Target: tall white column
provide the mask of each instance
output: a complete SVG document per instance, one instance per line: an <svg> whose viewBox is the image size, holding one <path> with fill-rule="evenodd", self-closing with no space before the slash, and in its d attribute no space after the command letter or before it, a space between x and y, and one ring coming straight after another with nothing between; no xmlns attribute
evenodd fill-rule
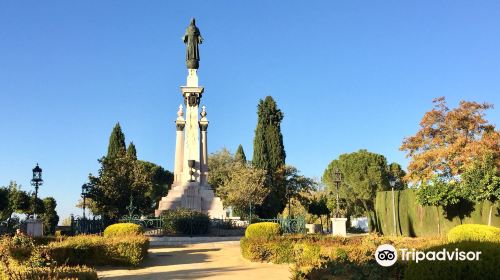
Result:
<svg viewBox="0 0 500 280"><path fill-rule="evenodd" d="M179 183L183 183L183 169L184 147L184 133L185 121L183 117L183 108L182 104L181 104L177 113L178 116L176 122L176 144L175 155L174 178L174 182Z"/></svg>
<svg viewBox="0 0 500 280"><path fill-rule="evenodd" d="M207 134L207 130L209 122L208 121L206 117L207 113L206 112L206 107L204 106L202 107L202 111L200 114L202 118L201 119L199 123L201 136L200 148L201 152L200 161L200 167L201 179L200 181L202 185L208 185L208 157Z"/></svg>
<svg viewBox="0 0 500 280"><path fill-rule="evenodd" d="M183 170L183 174L184 182L188 182L192 179L197 182L200 182L200 151L198 113L199 115L199 104L204 88L198 86L198 79L195 69L189 69L189 74L187 78L187 86L181 88L182 93L186 104L186 115L185 136L184 147ZM195 160L195 165L193 169L191 169L188 165L189 160ZM190 171L193 170L195 172L191 178Z"/></svg>

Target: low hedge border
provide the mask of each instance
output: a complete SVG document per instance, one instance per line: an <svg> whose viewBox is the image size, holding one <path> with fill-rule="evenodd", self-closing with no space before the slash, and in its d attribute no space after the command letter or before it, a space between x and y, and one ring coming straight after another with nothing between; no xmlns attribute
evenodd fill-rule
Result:
<svg viewBox="0 0 500 280"><path fill-rule="evenodd" d="M106 265L110 264L132 266L137 266L147 255L147 251L149 247L149 238L140 235L134 236L127 236L127 238L116 237L110 238L92 235L82 235L80 236L70 237L63 241L51 243L47 248L47 254L59 264L76 265Z"/></svg>

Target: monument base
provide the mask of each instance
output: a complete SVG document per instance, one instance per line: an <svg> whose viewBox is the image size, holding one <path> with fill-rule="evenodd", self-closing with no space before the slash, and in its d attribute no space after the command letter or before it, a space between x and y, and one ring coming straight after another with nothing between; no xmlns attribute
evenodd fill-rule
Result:
<svg viewBox="0 0 500 280"><path fill-rule="evenodd" d="M39 237L43 236L43 224L41 220L35 219L27 219L26 222L26 234L32 237Z"/></svg>
<svg viewBox="0 0 500 280"><path fill-rule="evenodd" d="M347 218L331 218L332 224L332 235L336 236L340 236L345 237L347 236L346 226Z"/></svg>
<svg viewBox="0 0 500 280"><path fill-rule="evenodd" d="M198 182L188 182L183 184L174 183L166 196L161 199L157 210L155 210L155 216L157 217L161 216L162 212L168 210L172 210L180 208L192 209L207 214L212 218L225 218L226 216L221 199L215 196L214 192L210 186L206 185L202 185Z"/></svg>

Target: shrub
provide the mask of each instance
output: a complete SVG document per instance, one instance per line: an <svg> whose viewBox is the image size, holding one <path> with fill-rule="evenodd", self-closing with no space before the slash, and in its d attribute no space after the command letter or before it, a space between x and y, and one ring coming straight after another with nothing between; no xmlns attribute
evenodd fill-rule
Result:
<svg viewBox="0 0 500 280"><path fill-rule="evenodd" d="M138 235L143 234L143 230L141 226L137 224L131 223L119 223L108 226L103 232L104 237L116 237L121 236Z"/></svg>
<svg viewBox="0 0 500 280"><path fill-rule="evenodd" d="M19 235L12 238L8 237L4 237L0 243L0 279L18 280L33 279L75 279L92 280L97 279L96 271L90 268L83 266L70 267L66 266L57 266L57 262L54 262L42 247L36 245L31 237Z"/></svg>
<svg viewBox="0 0 500 280"><path fill-rule="evenodd" d="M440 251L445 248L449 251L453 251L457 248L461 251L478 251L482 252L478 261L429 261L425 260L417 263L413 262L409 262L405 273L405 280L422 279L423 275L427 279L431 280L462 279L480 279L484 280L491 279L498 279L498 261L500 258L500 243L494 242L483 242L463 241L465 242L452 243L440 246L432 247L427 250L432 251Z"/></svg>
<svg viewBox="0 0 500 280"><path fill-rule="evenodd" d="M95 270L84 266L78 266L74 267L64 266L59 267L55 266L49 267L35 267L16 265L11 265L8 270L4 271L0 268L0 279L19 280L31 279L34 280L71 279L88 280L98 280L97 274Z"/></svg>
<svg viewBox="0 0 500 280"><path fill-rule="evenodd" d="M102 265L113 264L133 266L137 265L147 256L147 252L149 245L149 241L147 237L140 235L131 235L126 238L114 237L104 237L88 235L79 235L81 236L70 237L63 241L49 244L47 253L51 258L60 264L79 265Z"/></svg>
<svg viewBox="0 0 500 280"><path fill-rule="evenodd" d="M240 245L242 256L247 259L251 261L258 262L269 262L277 264L286 263L292 263L294 260L294 244L291 240L283 238L280 239L266 240L251 238L247 238L245 237L240 240Z"/></svg>
<svg viewBox="0 0 500 280"><path fill-rule="evenodd" d="M210 223L210 219L208 215L195 210L189 209L179 208L181 209L170 210L164 211L162 215L163 223L163 227L166 234L174 234L197 235L206 234L208 231Z"/></svg>
<svg viewBox="0 0 500 280"><path fill-rule="evenodd" d="M449 231L447 236L449 242L471 241L488 242L500 242L500 228L495 227L491 226L476 224L464 224L453 228Z"/></svg>
<svg viewBox="0 0 500 280"><path fill-rule="evenodd" d="M245 237L248 238L254 238L270 240L275 238L281 234L281 230L279 224L270 222L262 222L260 223L255 223L248 226L245 232Z"/></svg>

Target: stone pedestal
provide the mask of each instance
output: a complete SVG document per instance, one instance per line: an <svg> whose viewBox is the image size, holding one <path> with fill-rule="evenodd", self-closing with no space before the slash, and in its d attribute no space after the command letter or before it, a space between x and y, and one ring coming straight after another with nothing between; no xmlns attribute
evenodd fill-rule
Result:
<svg viewBox="0 0 500 280"><path fill-rule="evenodd" d="M35 219L27 219L26 222L26 234L32 237L38 237L43 236L43 224L41 220Z"/></svg>
<svg viewBox="0 0 500 280"><path fill-rule="evenodd" d="M346 226L347 218L331 218L332 224L332 235L336 236L340 236L345 237L347 236Z"/></svg>
<svg viewBox="0 0 500 280"><path fill-rule="evenodd" d="M159 217L164 210L172 210L180 208L185 208L203 212L208 214L212 218L225 218L226 214L223 208L222 202L219 197L215 197L214 191L208 186L199 185L199 182L190 182L183 184L173 184L167 196L162 198L159 203L159 207L155 212L155 216Z"/></svg>
<svg viewBox="0 0 500 280"><path fill-rule="evenodd" d="M321 224L306 224L306 229L308 234L313 234L321 232Z"/></svg>

